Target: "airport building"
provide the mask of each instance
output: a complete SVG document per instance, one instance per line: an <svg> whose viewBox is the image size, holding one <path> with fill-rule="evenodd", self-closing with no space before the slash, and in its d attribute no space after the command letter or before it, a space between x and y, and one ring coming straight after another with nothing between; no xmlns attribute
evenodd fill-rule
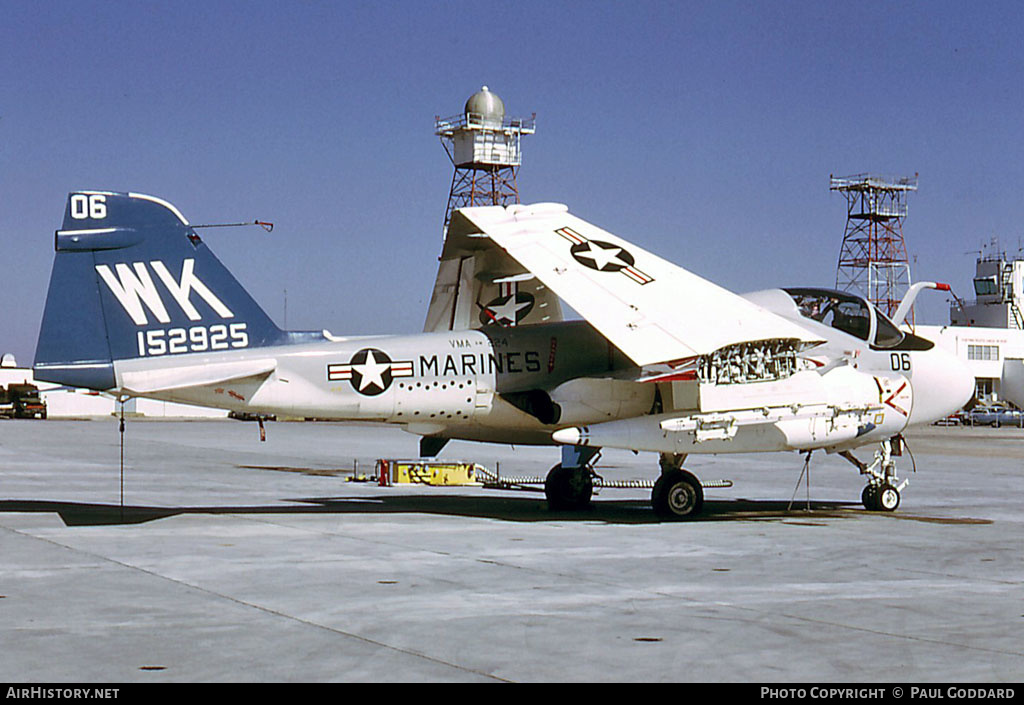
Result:
<svg viewBox="0 0 1024 705"><path fill-rule="evenodd" d="M954 326L920 325L915 328L919 335L934 341L963 360L972 371L976 380L977 398L982 402L1008 401L1016 406L1024 408L1024 331L1018 329L971 326Z"/></svg>
<svg viewBox="0 0 1024 705"><path fill-rule="evenodd" d="M977 398L983 402L1006 401L1024 409L1024 320L1021 310L1024 305L1024 260L1008 258L1004 253L978 256L973 284L976 298L971 302L955 300L950 308L950 326L917 326L919 332L958 355L973 370L977 383Z"/></svg>

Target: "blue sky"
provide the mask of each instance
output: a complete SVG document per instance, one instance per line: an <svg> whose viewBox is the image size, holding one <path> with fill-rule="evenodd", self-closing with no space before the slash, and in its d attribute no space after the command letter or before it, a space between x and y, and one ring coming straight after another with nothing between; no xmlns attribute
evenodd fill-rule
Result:
<svg viewBox="0 0 1024 705"><path fill-rule="evenodd" d="M948 281L961 296L969 296L976 250L995 237L1012 254L1024 243L1024 49L1024 5L1018 2L430 2L426 0L385 2L27 2L0 0L0 266L4 305L0 309L0 350L31 363L51 265L53 231L60 225L66 194L75 189L135 190L168 199L193 222L274 221L272 235L254 228L209 230L205 240L278 322L294 329L327 328L338 335L420 331L434 276L452 167L433 132L434 115L454 115L483 83L502 97L511 116L537 113L537 135L526 138L519 184L523 201L564 201L576 214L737 292L783 285L832 285L845 223L845 201L829 189L829 174L921 174L904 228L915 278ZM945 297L934 293L918 310L918 321L947 322Z"/></svg>

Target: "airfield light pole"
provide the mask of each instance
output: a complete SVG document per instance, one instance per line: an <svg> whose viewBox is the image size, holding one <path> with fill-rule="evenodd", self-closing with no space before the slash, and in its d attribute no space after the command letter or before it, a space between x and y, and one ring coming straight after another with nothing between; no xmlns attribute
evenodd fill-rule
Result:
<svg viewBox="0 0 1024 705"><path fill-rule="evenodd" d="M848 212L846 228L837 267L836 288L847 291L858 291L880 310L890 316L894 313L910 285L910 267L902 231L902 223L908 212L907 199L909 192L917 190L917 176L893 178L867 174L844 177L830 176L830 190L842 193L847 200Z"/></svg>
<svg viewBox="0 0 1024 705"><path fill-rule="evenodd" d="M535 113L528 119L506 118L503 101L484 86L467 100L463 113L447 118L435 117L435 133L440 139L454 167L454 172L443 226L442 237L446 234L453 211L462 207L486 205L505 205L520 203L516 179L521 160L521 137L535 132Z"/></svg>

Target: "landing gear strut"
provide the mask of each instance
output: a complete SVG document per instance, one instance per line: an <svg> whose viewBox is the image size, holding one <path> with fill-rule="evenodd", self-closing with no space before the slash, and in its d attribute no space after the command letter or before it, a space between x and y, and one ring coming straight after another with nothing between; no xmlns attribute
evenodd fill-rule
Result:
<svg viewBox="0 0 1024 705"><path fill-rule="evenodd" d="M651 501L652 507L659 517L670 519L691 519L702 511L704 498L702 485L696 476L681 467L686 455L662 453L660 459L662 473L653 488Z"/></svg>
<svg viewBox="0 0 1024 705"><path fill-rule="evenodd" d="M893 512L898 508L901 498L901 492L909 482L899 479L896 472L896 466L893 456L898 454L902 439L898 436L881 443L872 463L868 465L863 464L846 451L842 456L857 466L862 474L868 476L868 483L862 492L861 499L866 509L873 511Z"/></svg>

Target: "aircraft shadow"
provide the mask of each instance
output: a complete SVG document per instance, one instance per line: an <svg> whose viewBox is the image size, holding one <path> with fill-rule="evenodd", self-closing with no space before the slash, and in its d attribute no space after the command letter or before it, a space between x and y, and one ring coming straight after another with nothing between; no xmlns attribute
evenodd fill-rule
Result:
<svg viewBox="0 0 1024 705"><path fill-rule="evenodd" d="M456 495L304 498L288 500L299 505L162 507L35 500L0 500L0 513L56 513L67 527L139 524L180 515L210 515L227 514L250 515L292 515L315 514L350 515L422 514L492 519L511 522L602 522L608 524L682 524L689 523L663 520L654 515L647 501L596 499L588 509L580 511L550 511L544 498L497 497ZM737 499L733 500L706 500L702 514L690 522L757 521L785 521L792 523L814 525L816 520L858 517L859 502L813 501L808 511L806 501L790 503L786 501Z"/></svg>

